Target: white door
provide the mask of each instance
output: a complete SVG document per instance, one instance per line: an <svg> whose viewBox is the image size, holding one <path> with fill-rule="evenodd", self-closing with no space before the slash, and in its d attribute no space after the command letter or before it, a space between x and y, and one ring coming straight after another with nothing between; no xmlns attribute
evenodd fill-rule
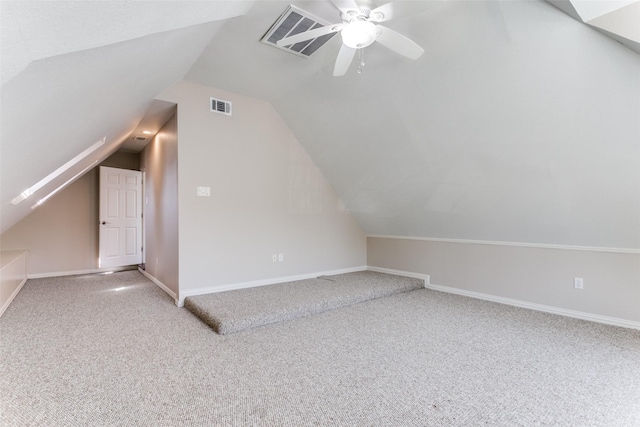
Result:
<svg viewBox="0 0 640 427"><path fill-rule="evenodd" d="M120 169L108 167L100 167L100 219L99 246L100 250L99 267L104 268L142 264L142 173L138 171Z"/></svg>

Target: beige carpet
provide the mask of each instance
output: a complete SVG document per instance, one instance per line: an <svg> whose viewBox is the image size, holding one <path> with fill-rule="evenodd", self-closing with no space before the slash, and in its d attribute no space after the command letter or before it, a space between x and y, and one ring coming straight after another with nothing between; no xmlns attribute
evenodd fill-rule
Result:
<svg viewBox="0 0 640 427"><path fill-rule="evenodd" d="M424 288L424 280L369 271L362 271L272 285L185 298L185 308L193 313L218 333L225 334L315 314L361 302Z"/></svg>
<svg viewBox="0 0 640 427"><path fill-rule="evenodd" d="M15 426L508 426L640 426L640 332L612 327L426 290L408 292L227 335L219 335L186 310L176 307L171 299L136 271L112 275L30 280L0 319L0 425Z"/></svg>

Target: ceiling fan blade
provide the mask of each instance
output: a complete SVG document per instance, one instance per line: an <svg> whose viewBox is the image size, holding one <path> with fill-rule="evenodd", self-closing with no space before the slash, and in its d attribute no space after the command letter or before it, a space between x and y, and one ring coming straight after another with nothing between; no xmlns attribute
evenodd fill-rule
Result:
<svg viewBox="0 0 640 427"><path fill-rule="evenodd" d="M354 11L359 12L359 7L355 0L331 0L335 7L339 9L343 14L347 14L350 11Z"/></svg>
<svg viewBox="0 0 640 427"><path fill-rule="evenodd" d="M343 23L338 24L330 25L299 33L293 36L282 38L275 43L279 46L287 46L295 44L301 42L313 39L318 37L339 31L343 26Z"/></svg>
<svg viewBox="0 0 640 427"><path fill-rule="evenodd" d="M371 21L376 22L382 22L390 20L395 17L395 4L390 2L372 10L369 15Z"/></svg>
<svg viewBox="0 0 640 427"><path fill-rule="evenodd" d="M397 18L413 16L414 17L434 7L434 5L441 2L427 1L395 1L387 3L370 11L369 16L370 21L378 23L392 20Z"/></svg>
<svg viewBox="0 0 640 427"><path fill-rule="evenodd" d="M375 40L388 48L402 55L411 59L417 59L425 52L422 48L410 39L403 35L395 31L381 25L377 25L378 30L380 33Z"/></svg>
<svg viewBox="0 0 640 427"><path fill-rule="evenodd" d="M349 67L357 50L348 46L343 44L340 49L337 57L334 69L333 76L341 76L345 74Z"/></svg>

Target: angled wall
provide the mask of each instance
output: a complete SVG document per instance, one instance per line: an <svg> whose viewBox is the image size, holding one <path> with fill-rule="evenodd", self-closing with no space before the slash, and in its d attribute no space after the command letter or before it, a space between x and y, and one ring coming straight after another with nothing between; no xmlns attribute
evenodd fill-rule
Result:
<svg viewBox="0 0 640 427"><path fill-rule="evenodd" d="M270 104L256 99L189 82L183 81L163 92L159 98L178 104L179 237L180 297L190 293L216 290L235 284L361 267L366 264L366 239L358 224L344 207L333 189ZM210 112L210 97L217 97L232 102L233 116ZM210 197L197 197L197 187L210 187ZM283 254L283 262L272 262L272 254Z"/></svg>

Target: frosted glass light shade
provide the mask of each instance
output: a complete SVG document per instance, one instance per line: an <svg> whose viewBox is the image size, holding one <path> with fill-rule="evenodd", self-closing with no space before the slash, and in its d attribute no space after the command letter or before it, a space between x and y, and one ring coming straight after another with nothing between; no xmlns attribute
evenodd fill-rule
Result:
<svg viewBox="0 0 640 427"><path fill-rule="evenodd" d="M341 32L343 43L349 47L354 48L363 48L372 44L376 38L376 26L372 22L364 21L353 21L344 26Z"/></svg>

